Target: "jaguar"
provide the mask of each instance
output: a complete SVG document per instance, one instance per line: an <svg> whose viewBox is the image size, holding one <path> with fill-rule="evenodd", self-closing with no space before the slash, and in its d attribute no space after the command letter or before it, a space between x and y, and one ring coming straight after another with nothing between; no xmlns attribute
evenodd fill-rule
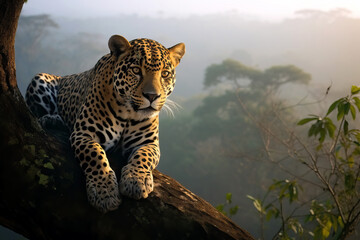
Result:
<svg viewBox="0 0 360 240"><path fill-rule="evenodd" d="M154 188L152 172L158 164L160 159L159 138L159 113L174 88L176 77L176 68L185 53L185 44L181 43L168 48L153 40L145 38L137 39L130 41L119 35L114 35L108 40L109 53L100 58L93 68L82 73L64 76L59 76L43 73L37 74L31 81L27 89L25 97L28 107L39 120L41 125L45 125L50 122L62 122L70 131L70 141L75 157L79 162L86 180L86 190L89 203L103 213L117 209L121 202L121 197L125 196L136 199L147 198ZM121 170L119 181L107 158L107 152L118 146L129 156L125 165Z"/></svg>

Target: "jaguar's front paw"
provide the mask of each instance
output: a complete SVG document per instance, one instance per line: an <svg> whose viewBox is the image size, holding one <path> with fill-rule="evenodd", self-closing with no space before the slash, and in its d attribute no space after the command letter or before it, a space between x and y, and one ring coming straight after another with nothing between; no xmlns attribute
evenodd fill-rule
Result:
<svg viewBox="0 0 360 240"><path fill-rule="evenodd" d="M151 171L147 171L143 172L133 168L126 166L122 169L122 174L120 182L120 192L124 195L135 199L146 198L147 198L149 194L153 191L153 176Z"/></svg>
<svg viewBox="0 0 360 240"><path fill-rule="evenodd" d="M90 204L96 208L100 211L104 213L117 209L121 202L118 186L117 180L114 172L110 171L108 174L104 175L101 179L97 178L97 179L87 177L87 194Z"/></svg>

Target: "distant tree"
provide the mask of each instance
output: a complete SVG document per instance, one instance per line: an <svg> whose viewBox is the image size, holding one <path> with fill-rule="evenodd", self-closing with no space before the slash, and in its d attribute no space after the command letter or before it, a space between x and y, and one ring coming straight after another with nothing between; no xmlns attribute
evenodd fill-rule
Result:
<svg viewBox="0 0 360 240"><path fill-rule="evenodd" d="M261 79L262 75L262 71L245 65L238 61L231 59L226 59L220 64L213 64L207 67L205 74L204 86L209 87L217 85L225 81L229 81L237 86L245 87L239 82L242 80L246 80L255 81Z"/></svg>
<svg viewBox="0 0 360 240"><path fill-rule="evenodd" d="M35 74L46 70L45 66L53 63L53 59L47 57L50 55L55 55L51 49L46 49L44 52L43 46L44 40L48 38L51 30L59 27L57 23L48 15L42 14L44 15L26 16L20 16L18 30L16 34L15 49L16 47L15 55L17 66L17 76L21 92L24 93L25 89L27 85Z"/></svg>
<svg viewBox="0 0 360 240"><path fill-rule="evenodd" d="M24 94L27 86L33 76L40 72L46 72L58 75L66 75L80 72L91 68L94 64L107 50L106 45L98 43L104 38L99 34L86 33L82 32L73 35L65 36L61 36L56 30L60 26L48 15L35 15L33 16L21 16L19 20L19 25L15 43L16 52L17 74L20 90Z"/></svg>
<svg viewBox="0 0 360 240"><path fill-rule="evenodd" d="M268 90L277 90L281 86L287 84L308 84L311 79L311 75L305 72L301 69L293 65L288 65L284 66L273 66L263 71L262 79L257 79L254 81L252 81L252 87L255 89L260 89L264 88Z"/></svg>
<svg viewBox="0 0 360 240"><path fill-rule="evenodd" d="M259 90L265 92L270 92L274 93L281 86L288 83L307 84L311 79L311 75L305 72L301 69L293 65L279 66L273 66L263 71L259 69L247 66L238 61L230 59L226 59L220 64L213 64L206 69L204 85L207 87L217 85L222 82L229 81L233 83L237 87L250 87L252 91Z"/></svg>
<svg viewBox="0 0 360 240"><path fill-rule="evenodd" d="M350 10L343 8L336 8L336 9L328 11L325 11L313 9L305 9L296 11L295 14L308 18L317 19L331 20L342 17L347 17L352 13Z"/></svg>
<svg viewBox="0 0 360 240"><path fill-rule="evenodd" d="M26 16L21 16L19 20L19 27L16 38L16 45L18 46L18 50L23 54L27 53L26 56L33 56L39 49L42 39L46 37L46 35L50 33L51 29L58 28L59 26L49 15L44 14L40 15Z"/></svg>

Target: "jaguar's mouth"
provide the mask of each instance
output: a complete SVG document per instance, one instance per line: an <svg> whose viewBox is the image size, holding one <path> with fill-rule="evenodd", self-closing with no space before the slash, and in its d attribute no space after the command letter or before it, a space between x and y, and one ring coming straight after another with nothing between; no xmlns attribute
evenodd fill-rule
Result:
<svg viewBox="0 0 360 240"><path fill-rule="evenodd" d="M150 112L157 111L159 110L157 110L151 106L148 107L139 109L137 110L139 111Z"/></svg>
<svg viewBox="0 0 360 240"><path fill-rule="evenodd" d="M159 110L156 109L150 106L148 107L142 108L138 108L136 111L135 109L137 117L140 119L146 119L154 117L159 114Z"/></svg>

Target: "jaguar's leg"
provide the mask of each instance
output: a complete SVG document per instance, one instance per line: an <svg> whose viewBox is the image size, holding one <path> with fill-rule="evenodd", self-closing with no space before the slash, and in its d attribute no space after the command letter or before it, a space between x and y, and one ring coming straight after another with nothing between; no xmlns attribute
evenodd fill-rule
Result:
<svg viewBox="0 0 360 240"><path fill-rule="evenodd" d="M31 81L27 89L25 98L27 104L30 109L39 120L40 124L43 126L52 125L60 123L64 125L62 118L58 114L57 99L58 81L59 77L52 75L42 73L35 76Z"/></svg>
<svg viewBox="0 0 360 240"><path fill-rule="evenodd" d="M123 167L122 172L120 183L120 192L124 195L134 198L134 199L147 198L150 193L152 192L154 187L152 171L157 165L159 161L160 155L159 145L154 143L141 146L131 155L127 165Z"/></svg>
<svg viewBox="0 0 360 240"><path fill-rule="evenodd" d="M106 212L117 209L121 202L116 175L110 166L104 150L101 145L85 134L74 131L71 136L70 140L76 156L84 173L86 180L87 195L90 203L92 205L102 212Z"/></svg>

